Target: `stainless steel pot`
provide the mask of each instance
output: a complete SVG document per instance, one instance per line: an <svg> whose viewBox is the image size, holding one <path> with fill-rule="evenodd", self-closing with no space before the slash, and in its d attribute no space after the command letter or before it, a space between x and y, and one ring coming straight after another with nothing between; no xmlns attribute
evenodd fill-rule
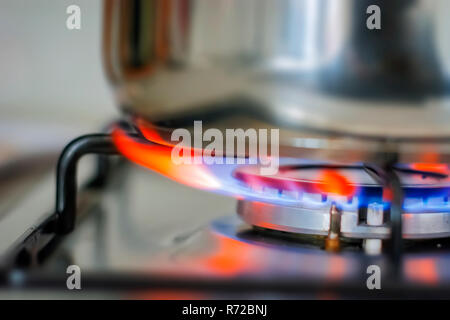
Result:
<svg viewBox="0 0 450 320"><path fill-rule="evenodd" d="M161 126L173 127L186 125L193 120L202 120L215 126L242 127L281 127L288 137L326 137L326 144L318 146L333 149L337 139L351 139L360 143L357 149L386 147L386 142L410 153L423 154L425 149L441 154L449 152L448 145L442 147L442 142L448 142L450 137L450 27L449 19L450 4L449 0L396 0L392 1L366 0L105 0L104 53L107 74L113 84L121 107L127 112L140 115ZM368 6L376 4L381 10L381 29L369 30L366 25ZM291 147L300 144L291 139ZM365 143L365 139L376 144Z"/></svg>

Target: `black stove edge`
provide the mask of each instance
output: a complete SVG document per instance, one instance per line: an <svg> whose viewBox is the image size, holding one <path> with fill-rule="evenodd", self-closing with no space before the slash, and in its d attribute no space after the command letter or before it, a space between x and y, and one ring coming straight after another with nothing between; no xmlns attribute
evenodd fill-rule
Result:
<svg viewBox="0 0 450 320"><path fill-rule="evenodd" d="M178 292L225 294L236 294L240 295L255 294L270 296L270 294L279 294L289 296L315 296L319 297L336 296L341 298L366 299L450 299L450 284L436 286L425 286L421 284L389 281L385 281L382 290L368 290L364 281L348 281L344 282L334 281L318 281L314 279L299 280L298 278L284 277L266 278L254 277L217 278L193 276L169 276L145 273L109 272L84 272L82 288L86 291L119 292L127 292L132 296L132 292L152 292L172 290ZM7 288L34 290L44 289L67 291L66 277L35 271L26 271L18 269L0 273L0 289L9 289Z"/></svg>

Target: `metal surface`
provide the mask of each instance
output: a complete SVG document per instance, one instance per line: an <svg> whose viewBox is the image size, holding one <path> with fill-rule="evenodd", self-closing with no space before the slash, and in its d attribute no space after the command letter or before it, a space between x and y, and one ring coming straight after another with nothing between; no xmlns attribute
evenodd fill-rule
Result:
<svg viewBox="0 0 450 320"><path fill-rule="evenodd" d="M448 20L445 15L450 5L446 0L410 0L395 2L358 0L336 1L285 0L245 1L207 1L201 0L181 1L136 0L132 1L105 1L104 53L106 69L121 105L128 112L141 115L163 126L176 127L192 124L192 120L201 120L215 127L280 127L284 129L281 135L284 146L306 149L304 155L313 154L319 149L332 150L324 156L335 157L338 151L346 152L348 157L368 158L374 153L392 148L403 158L417 159L426 152L446 156L450 153L449 147L433 143L413 144L410 140L438 140L447 142L450 136L449 59L450 41L447 36ZM368 5L379 4L382 14L382 30L368 30L365 25ZM384 143L362 143L361 138L379 139ZM344 147L351 144L350 152Z"/></svg>
<svg viewBox="0 0 450 320"><path fill-rule="evenodd" d="M367 207L366 222L367 224L373 226L379 226L383 224L384 207L379 204L371 204ZM364 239L363 245L366 253L370 255L376 255L381 253L382 247L382 240L378 239Z"/></svg>

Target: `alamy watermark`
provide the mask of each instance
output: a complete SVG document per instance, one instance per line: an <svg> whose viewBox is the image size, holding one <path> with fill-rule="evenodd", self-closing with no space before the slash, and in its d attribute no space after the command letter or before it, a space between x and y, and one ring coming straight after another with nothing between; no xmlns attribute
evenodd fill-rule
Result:
<svg viewBox="0 0 450 320"><path fill-rule="evenodd" d="M66 281L66 285L67 289L72 290L77 289L75 290L80 290L81 288L81 268L77 265L69 265L66 270L66 273L69 274Z"/></svg>
<svg viewBox="0 0 450 320"><path fill-rule="evenodd" d="M171 138L172 142L177 142L172 151L171 157L173 162L178 165L183 164L200 164L204 163L208 165L217 164L259 164L261 175L273 175L278 172L279 162L279 129L256 129L252 128L246 129L225 129L225 138L222 130L215 128L209 128L203 132L203 128L202 121L194 121L193 139L189 130L182 128L175 129L172 133ZM205 142L209 143L203 148Z"/></svg>
<svg viewBox="0 0 450 320"><path fill-rule="evenodd" d="M367 268L366 273L370 275L369 276L366 281L366 285L369 290L375 290L373 289L380 290L381 288L381 268L377 265L369 265Z"/></svg>
<svg viewBox="0 0 450 320"><path fill-rule="evenodd" d="M80 30L81 28L81 8L77 5L69 5L66 9L66 14L67 12L68 16L66 20L66 26L68 30Z"/></svg>
<svg viewBox="0 0 450 320"><path fill-rule="evenodd" d="M381 28L381 10L379 6L375 5L371 5L367 7L366 13L371 15L367 18L366 23L366 25L367 29L372 30L380 30Z"/></svg>

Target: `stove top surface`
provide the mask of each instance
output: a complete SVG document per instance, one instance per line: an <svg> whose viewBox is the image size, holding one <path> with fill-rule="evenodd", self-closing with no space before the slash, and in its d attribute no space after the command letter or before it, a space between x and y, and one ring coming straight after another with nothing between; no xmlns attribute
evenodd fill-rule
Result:
<svg viewBox="0 0 450 320"><path fill-rule="evenodd" d="M39 279L54 276L65 278L67 265L76 265L91 279L113 279L118 276L139 283L155 277L173 277L186 281L200 279L219 283L257 283L270 285L305 282L305 289L313 282L347 285L357 283L365 288L366 270L369 265L376 265L390 274L391 267L387 255L367 256L362 248L362 242L357 239L349 239L343 242L341 253L330 253L323 249L323 237L316 235L301 235L252 227L241 220L237 215L237 201L233 198L197 190L180 184L135 165L127 164L116 170L107 188L100 190L85 190L80 192L77 226L71 234L58 239L58 245L31 269ZM450 284L450 241L443 239L406 241L402 269L407 284L432 287ZM168 290L140 290L137 294L130 286L120 291L120 296L130 297L165 298ZM225 293L219 290L208 290L208 295L202 297L223 297ZM171 291L167 297L182 296L187 291ZM248 296L244 292L240 294L232 293L232 297ZM50 179L44 186L54 189ZM267 292L263 297L280 297ZM187 297L196 297L191 290ZM48 207L51 211L51 202Z"/></svg>

